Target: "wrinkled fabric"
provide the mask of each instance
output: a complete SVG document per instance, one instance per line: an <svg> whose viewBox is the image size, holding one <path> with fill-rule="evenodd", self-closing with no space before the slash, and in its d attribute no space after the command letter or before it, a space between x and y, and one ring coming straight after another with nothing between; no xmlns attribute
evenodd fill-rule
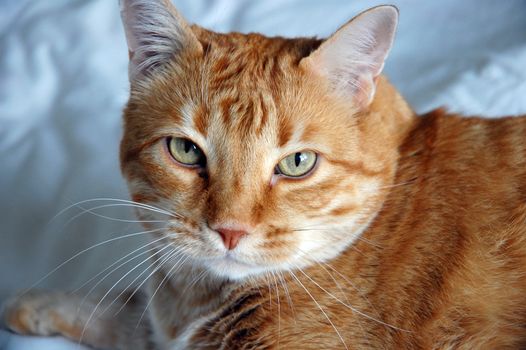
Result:
<svg viewBox="0 0 526 350"><path fill-rule="evenodd" d="M121 134L121 110L128 96L127 63L128 58L116 0L56 0L52 1L4 0L0 5L0 302L15 291L32 286L56 266L82 250L105 240L140 231L136 223L105 219L88 213L67 222L79 213L79 208L69 210L54 218L62 209L80 201L99 197L128 198L125 184L121 177L118 162L118 145ZM495 1L487 0L444 0L439 2L401 0L392 2L400 7L400 24L394 48L387 61L385 72L419 113L443 105L456 112L497 116L526 113L526 3L522 0ZM178 0L176 5L188 20L219 31L251 31L284 36L327 36L359 11L386 1L292 0L244 1L220 0ZM75 289L109 265L144 242L143 234L97 246L69 262L36 286L42 288ZM12 350L27 349L77 349L62 339L42 339L16 336L0 331L0 348ZM103 208L97 213L131 220L133 212L124 208ZM126 270L119 270L102 282L99 287L106 291ZM106 204L102 202L83 203L83 208Z"/></svg>

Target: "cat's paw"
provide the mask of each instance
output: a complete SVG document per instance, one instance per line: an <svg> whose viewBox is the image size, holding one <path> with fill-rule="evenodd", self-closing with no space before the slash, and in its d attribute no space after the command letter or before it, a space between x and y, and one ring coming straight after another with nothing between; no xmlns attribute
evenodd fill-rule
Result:
<svg viewBox="0 0 526 350"><path fill-rule="evenodd" d="M77 342L97 348L119 348L128 349L129 347L118 346L119 342L125 338L126 331L114 314L119 308L117 304L112 309L105 303L101 303L100 299L94 298L90 299L76 294L61 292L52 292L32 291L13 297L4 304L3 320L7 328L17 333L25 335L38 335L43 336L60 335ZM123 312L123 317L127 320L126 308ZM110 312L104 313L107 305Z"/></svg>
<svg viewBox="0 0 526 350"><path fill-rule="evenodd" d="M5 303L3 316L6 326L11 330L17 333L27 335L37 335L48 336L58 334L66 334L72 331L71 327L65 327L68 323L61 314L60 309L61 309L60 302L64 300L64 293L36 292L30 292L12 298Z"/></svg>

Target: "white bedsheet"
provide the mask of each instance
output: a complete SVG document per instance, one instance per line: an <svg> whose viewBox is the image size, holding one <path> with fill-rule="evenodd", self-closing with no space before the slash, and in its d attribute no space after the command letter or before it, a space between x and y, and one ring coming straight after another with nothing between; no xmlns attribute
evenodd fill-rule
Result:
<svg viewBox="0 0 526 350"><path fill-rule="evenodd" d="M127 54L116 0L2 0L0 8L0 302L9 294L32 285L59 263L81 250L103 240L139 230L134 224L106 220L90 215L81 216L64 228L64 224L78 211L65 213L48 225L51 218L63 208L77 201L100 197L127 198L127 191L119 173L117 149L121 131L120 113L127 97ZM395 0L401 11L401 22L395 46L386 66L386 72L420 113L443 104L458 112L495 116L526 113L526 1L462 0L422 1ZM327 35L361 10L384 1L292 0L241 1L223 0L180 0L175 3L189 20L222 31L256 31L274 35ZM39 284L43 288L74 289L119 257L136 248L141 241L140 237L119 240L96 248L79 257ZM12 350L29 349L76 349L64 340L19 337L0 331L0 348ZM125 215L108 210L99 212L107 215ZM106 288L115 277L101 284Z"/></svg>

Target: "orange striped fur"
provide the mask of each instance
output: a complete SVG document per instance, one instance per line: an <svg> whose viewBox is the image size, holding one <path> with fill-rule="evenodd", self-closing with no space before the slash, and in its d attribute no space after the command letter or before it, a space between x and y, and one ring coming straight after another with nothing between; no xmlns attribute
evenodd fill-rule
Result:
<svg viewBox="0 0 526 350"><path fill-rule="evenodd" d="M384 60L370 62L359 69L333 67L333 52L343 52L339 46L350 25L364 31L381 15L372 42L369 37L355 45L382 45L380 33L388 33L395 14L393 8L376 8L357 17L328 40L271 38L258 34L222 34L186 24L168 1L154 1L158 7L150 8L144 0L123 1L123 22L134 24L134 11L164 11L158 25L167 18L178 25L142 43L129 33L131 96L124 112L124 135L121 146L121 165L135 201L169 210L170 216L140 210L139 217L150 221L162 220L161 230L151 235L158 240L158 252L169 246L178 252L163 262L152 256L152 266L158 268L149 283L142 306L148 307L140 338L130 336L129 320L116 319L113 331L118 330L111 347L123 349L526 349L526 117L487 119L451 115L441 109L418 117L380 71ZM289 178L274 174L276 165L286 155L304 150L315 151L319 159L313 171L303 178ZM185 167L173 159L166 145L166 137L183 137L195 143L207 158L205 168ZM8 324L21 333L34 333L24 303L14 302L8 310ZM234 249L226 251L219 233L224 227L245 232ZM58 322L53 314L56 332L74 337L67 322ZM160 55L168 44L180 49L167 58ZM87 344L105 344L94 331ZM127 317L137 320L137 304L132 305ZM171 32L177 32L177 41L163 41ZM149 228L159 227L154 222L145 224Z"/></svg>

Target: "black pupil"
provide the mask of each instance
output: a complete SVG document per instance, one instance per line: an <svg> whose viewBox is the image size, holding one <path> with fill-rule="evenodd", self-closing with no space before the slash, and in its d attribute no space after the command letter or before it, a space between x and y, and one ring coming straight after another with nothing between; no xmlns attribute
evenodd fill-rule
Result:
<svg viewBox="0 0 526 350"><path fill-rule="evenodd" d="M195 146L191 141L187 140L185 140L184 149L185 149L185 153L189 153L191 149L195 151Z"/></svg>
<svg viewBox="0 0 526 350"><path fill-rule="evenodd" d="M298 167L302 160L302 156L301 158L302 153L300 152L299 152L295 154L295 166Z"/></svg>

